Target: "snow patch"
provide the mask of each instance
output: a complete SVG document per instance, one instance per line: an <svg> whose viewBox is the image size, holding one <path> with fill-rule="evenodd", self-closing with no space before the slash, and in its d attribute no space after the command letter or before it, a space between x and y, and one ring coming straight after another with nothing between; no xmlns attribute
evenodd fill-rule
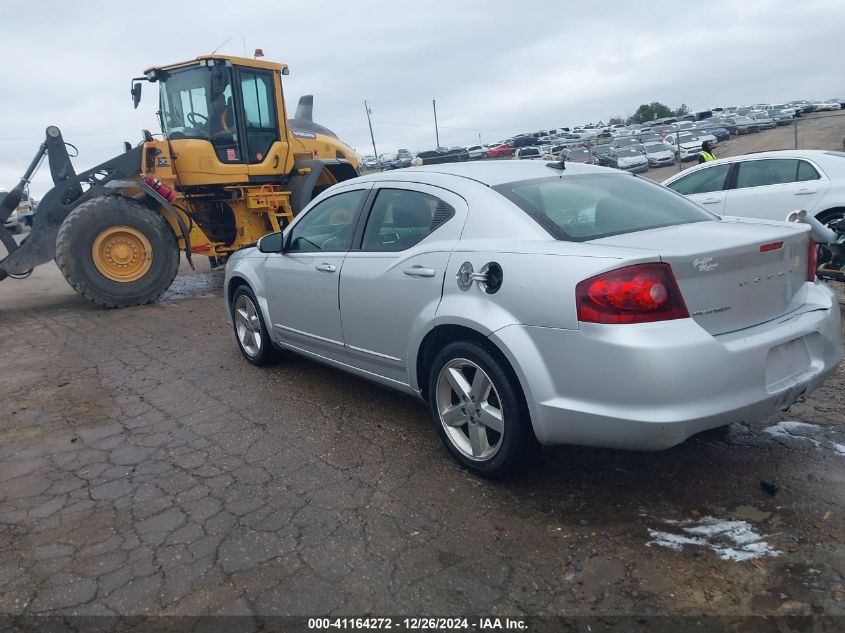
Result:
<svg viewBox="0 0 845 633"><path fill-rule="evenodd" d="M763 429L763 432L775 437L803 440L813 443L816 447L820 447L819 443L816 439L804 436L801 432L806 432L813 433L821 430L818 425L797 421L781 421L775 425Z"/></svg>
<svg viewBox="0 0 845 633"><path fill-rule="evenodd" d="M663 520L664 524L678 526L683 534L649 529L650 540L645 545L649 547L656 545L679 551L685 546L701 546L709 548L723 560L742 561L762 556L777 556L781 553L764 542L766 537L756 533L747 521L727 520L706 516L696 521L679 521Z"/></svg>
<svg viewBox="0 0 845 633"><path fill-rule="evenodd" d="M845 456L845 444L833 443L833 447L834 451L837 455L840 455Z"/></svg>

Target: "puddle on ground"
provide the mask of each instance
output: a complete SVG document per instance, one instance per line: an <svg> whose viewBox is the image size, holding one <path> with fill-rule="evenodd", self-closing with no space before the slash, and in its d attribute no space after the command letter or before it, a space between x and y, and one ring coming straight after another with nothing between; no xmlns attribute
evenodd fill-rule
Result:
<svg viewBox="0 0 845 633"><path fill-rule="evenodd" d="M704 547L714 552L723 560L742 561L763 556L777 557L781 552L770 547L765 540L766 536L758 534L747 521L739 520L727 520L709 516L694 520L681 521L665 520L661 521L667 526L666 530L648 529L651 540L645 544L649 547L655 545L679 551L688 546L695 547Z"/></svg>
<svg viewBox="0 0 845 633"><path fill-rule="evenodd" d="M206 272L197 272L186 275L180 275L176 277L170 287L160 298L157 302L162 305L172 305L177 301L189 298L197 298L211 296L223 287L224 275L223 269Z"/></svg>

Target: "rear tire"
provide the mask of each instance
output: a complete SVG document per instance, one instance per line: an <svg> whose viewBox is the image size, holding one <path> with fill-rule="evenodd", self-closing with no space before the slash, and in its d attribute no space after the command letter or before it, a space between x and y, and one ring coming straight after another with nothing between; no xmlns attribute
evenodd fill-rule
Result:
<svg viewBox="0 0 845 633"><path fill-rule="evenodd" d="M537 445L521 387L509 366L485 348L475 343L458 341L446 345L436 356L431 367L428 384L430 409L440 438L454 458L472 472L485 477L502 477L525 463L526 454ZM454 385L458 382L466 388L464 392Z"/></svg>
<svg viewBox="0 0 845 633"><path fill-rule="evenodd" d="M56 244L56 261L67 282L82 296L99 305L110 308L130 307L149 303L160 297L170 286L178 270L180 254L176 237L169 224L159 213L136 201L118 196L94 198L80 205L69 214L59 229Z"/></svg>

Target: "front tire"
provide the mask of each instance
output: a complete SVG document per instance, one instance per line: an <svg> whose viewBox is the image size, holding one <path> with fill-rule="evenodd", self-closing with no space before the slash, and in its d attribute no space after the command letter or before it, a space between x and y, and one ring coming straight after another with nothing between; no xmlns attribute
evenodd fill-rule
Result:
<svg viewBox="0 0 845 633"><path fill-rule="evenodd" d="M176 236L167 221L156 211L136 201L118 196L94 198L80 205L70 213L59 228L56 244L56 261L67 282L82 296L99 305L110 308L130 307L149 303L160 297L170 286L178 270L180 253Z"/></svg>
<svg viewBox="0 0 845 633"><path fill-rule="evenodd" d="M257 366L263 366L273 363L277 358L277 353L270 338L258 303L253 292L247 286L243 285L236 289L231 302L232 319L235 337L236 341L241 352L248 362Z"/></svg>
<svg viewBox="0 0 845 633"><path fill-rule="evenodd" d="M429 403L439 436L454 458L472 472L485 477L501 477L519 467L535 441L521 387L507 364L482 346L469 342L453 342L444 347L433 361L429 377Z"/></svg>

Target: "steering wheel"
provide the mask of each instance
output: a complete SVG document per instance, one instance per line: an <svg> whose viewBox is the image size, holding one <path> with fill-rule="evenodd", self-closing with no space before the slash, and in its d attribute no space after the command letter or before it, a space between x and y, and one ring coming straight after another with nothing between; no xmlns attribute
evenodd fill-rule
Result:
<svg viewBox="0 0 845 633"><path fill-rule="evenodd" d="M204 125L208 123L208 117L200 113L191 111L186 116L187 119L193 126ZM201 119L201 121L197 122L197 118Z"/></svg>

